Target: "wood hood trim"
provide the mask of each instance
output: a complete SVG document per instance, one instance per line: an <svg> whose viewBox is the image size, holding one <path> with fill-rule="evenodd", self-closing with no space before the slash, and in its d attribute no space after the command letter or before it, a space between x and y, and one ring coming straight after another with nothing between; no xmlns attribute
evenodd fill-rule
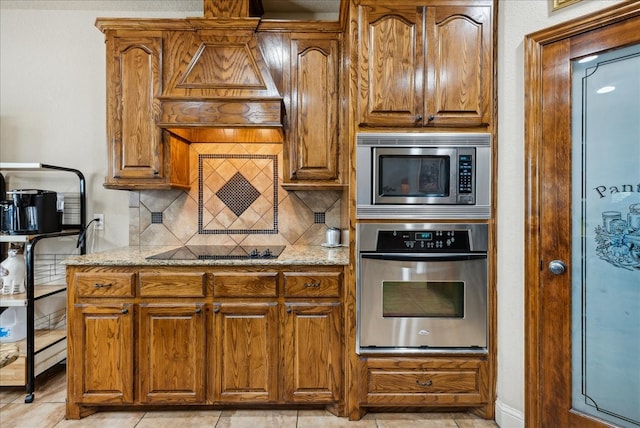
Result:
<svg viewBox="0 0 640 428"><path fill-rule="evenodd" d="M279 128L277 134L282 136L284 109L283 98L276 86L257 42L256 33L260 18L242 17L238 18L195 18L173 19L97 18L96 25L106 36L107 42L121 37L131 39L139 38L154 39L160 48L159 69L161 89L156 97L157 108L155 116L156 125L169 130L190 128ZM182 131L173 133L183 138L202 133L189 133ZM119 83L108 81L108 86Z"/></svg>

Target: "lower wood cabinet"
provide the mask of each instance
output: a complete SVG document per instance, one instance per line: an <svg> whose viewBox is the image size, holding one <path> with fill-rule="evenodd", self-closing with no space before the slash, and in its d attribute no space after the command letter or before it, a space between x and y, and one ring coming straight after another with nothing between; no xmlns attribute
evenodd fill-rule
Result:
<svg viewBox="0 0 640 428"><path fill-rule="evenodd" d="M138 353L138 367L139 401L143 403L183 403L205 403L205 383L206 353L205 338L206 318L203 303L170 305L170 304L139 304Z"/></svg>
<svg viewBox="0 0 640 428"><path fill-rule="evenodd" d="M278 343L277 302L247 303L220 303L215 306L215 362L214 401L226 403L263 403L276 402L278 398Z"/></svg>
<svg viewBox="0 0 640 428"><path fill-rule="evenodd" d="M445 357L416 357L412 358L384 357L366 359L366 375L361 384L361 403L368 407L397 406L475 407L488 404L488 366L486 357L463 357L447 356Z"/></svg>
<svg viewBox="0 0 640 428"><path fill-rule="evenodd" d="M68 314L73 316L73 323L69 324L68 351L68 359L74 364L67 364L68 376L68 391L74 402L86 404L130 404L134 402L134 338L133 305L129 303L100 305L94 304L79 304Z"/></svg>
<svg viewBox="0 0 640 428"><path fill-rule="evenodd" d="M266 404L295 404L324 405L344 409L344 339L342 313L342 283L343 267L322 267L313 272L285 269L266 272L228 271L165 267L154 269L69 266L67 270L69 322L67 419L77 419L104 406Z"/></svg>
<svg viewBox="0 0 640 428"><path fill-rule="evenodd" d="M296 403L329 403L336 402L341 395L342 369L341 360L342 354L340 306L339 302L320 303L316 304L299 302L285 302L283 346L284 374L283 378L284 384L283 392L285 401Z"/></svg>

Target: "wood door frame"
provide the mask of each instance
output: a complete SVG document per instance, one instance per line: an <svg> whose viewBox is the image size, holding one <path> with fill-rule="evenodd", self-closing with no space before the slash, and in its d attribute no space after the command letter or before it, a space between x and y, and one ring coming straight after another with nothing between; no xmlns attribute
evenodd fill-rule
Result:
<svg viewBox="0 0 640 428"><path fill-rule="evenodd" d="M636 0L622 2L597 12L527 35L525 39L525 249L525 280L525 425L531 427L542 426L544 407L542 383L544 376L542 352L543 300L542 284L545 279L543 269L543 239L540 228L544 208L542 200L544 190L542 186L543 152L543 130L550 131L551 137L570 143L570 118L571 104L566 104L566 94L556 94L543 87L544 73L558 72L570 75L570 63L566 62L566 67L547 68L543 62L543 52L555 49L568 58L580 56L580 52L595 51L625 45L632 37L639 38L624 22L640 17L640 3ZM569 412L571 408L571 388L559 388L552 400ZM595 44L591 38L587 43L581 43L580 36L593 31L602 31ZM570 343L570 329L562 328L562 344ZM544 112L555 117L556 121L549 126L549 121ZM548 113L552 107L557 104L561 113ZM561 363L563 369L570 366L570 360ZM571 422L566 420L568 427ZM622 27L618 32L616 27ZM549 138L549 133L544 137Z"/></svg>

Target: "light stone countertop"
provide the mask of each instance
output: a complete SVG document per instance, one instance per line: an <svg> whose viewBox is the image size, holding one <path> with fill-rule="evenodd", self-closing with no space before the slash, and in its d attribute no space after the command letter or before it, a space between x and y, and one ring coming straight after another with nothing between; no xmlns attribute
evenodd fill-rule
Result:
<svg viewBox="0 0 640 428"><path fill-rule="evenodd" d="M136 246L124 247L83 255L71 256L62 263L70 266L178 266L267 266L292 265L323 265L327 266L336 265L349 265L349 251L347 247L328 248L321 246L294 246L287 246L277 259L243 259L237 260L233 259L211 260L169 260L147 259L147 257L177 248L180 246Z"/></svg>

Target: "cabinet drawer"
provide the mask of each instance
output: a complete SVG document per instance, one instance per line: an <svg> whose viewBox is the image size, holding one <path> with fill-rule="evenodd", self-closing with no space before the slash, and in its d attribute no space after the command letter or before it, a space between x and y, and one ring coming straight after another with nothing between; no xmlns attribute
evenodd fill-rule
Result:
<svg viewBox="0 0 640 428"><path fill-rule="evenodd" d="M250 274L244 273L214 273L214 296L219 297L274 297L277 293L277 273L272 272Z"/></svg>
<svg viewBox="0 0 640 428"><path fill-rule="evenodd" d="M340 297L341 272L284 272L284 278L285 282L284 291L286 297Z"/></svg>
<svg viewBox="0 0 640 428"><path fill-rule="evenodd" d="M158 271L146 272L143 271L139 273L140 285L140 296L147 297L204 297L206 289L206 273L202 272L156 272Z"/></svg>
<svg viewBox="0 0 640 428"><path fill-rule="evenodd" d="M368 393L413 393L428 394L447 393L451 394L460 393L474 393L479 392L479 387L478 372L473 370L465 371L404 371L370 370L369 374Z"/></svg>
<svg viewBox="0 0 640 428"><path fill-rule="evenodd" d="M106 273L78 272L75 276L76 295L79 297L134 297L135 272L112 272Z"/></svg>

